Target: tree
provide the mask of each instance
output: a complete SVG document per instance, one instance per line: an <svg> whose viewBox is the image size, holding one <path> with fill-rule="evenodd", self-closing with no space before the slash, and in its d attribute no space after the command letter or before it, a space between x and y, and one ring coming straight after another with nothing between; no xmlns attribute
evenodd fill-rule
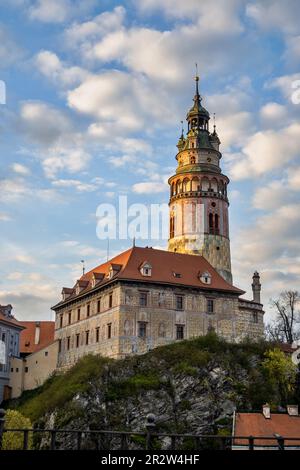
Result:
<svg viewBox="0 0 300 470"><path fill-rule="evenodd" d="M286 405L289 399L293 397L296 383L297 367L292 361L290 357L287 357L280 349L273 349L275 350L270 350L265 353L265 358L262 363L262 367L270 383L278 393L274 393L274 397L276 402L276 395L278 395L278 399L282 405Z"/></svg>
<svg viewBox="0 0 300 470"><path fill-rule="evenodd" d="M5 429L31 429L32 427L30 420L22 415L21 413L15 410L7 410L5 416ZM24 435L22 432L12 431L8 431L3 434L2 450L23 450L23 445ZM31 432L29 432L28 439L28 449L33 449L33 437Z"/></svg>
<svg viewBox="0 0 300 470"><path fill-rule="evenodd" d="M298 291L283 291L276 300L271 300L271 307L275 310L276 314L274 321L268 324L266 328L266 334L269 340L280 342L286 342L291 344L296 340L300 338L300 295Z"/></svg>

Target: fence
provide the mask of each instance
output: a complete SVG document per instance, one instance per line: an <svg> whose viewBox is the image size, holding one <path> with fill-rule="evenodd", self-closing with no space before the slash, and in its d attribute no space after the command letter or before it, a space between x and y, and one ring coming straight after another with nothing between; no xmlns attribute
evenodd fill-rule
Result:
<svg viewBox="0 0 300 470"><path fill-rule="evenodd" d="M19 433L23 436L22 441L22 450L29 450L29 437L32 436L46 439L47 444L43 446L43 449L55 450L65 450L58 438L63 435L69 435L71 445L67 446L68 450L80 450L84 449L105 450L189 450L197 451L208 450L223 450L242 449L252 451L258 449L274 449L283 450L300 448L300 437L291 437L285 438L279 435L269 436L227 436L199 434L189 434L159 433L155 432L155 419L154 415L148 415L146 419L145 432L119 431L97 430L51 429L8 429L4 427L5 423L5 411L0 409L0 451L2 447L3 436L8 432Z"/></svg>

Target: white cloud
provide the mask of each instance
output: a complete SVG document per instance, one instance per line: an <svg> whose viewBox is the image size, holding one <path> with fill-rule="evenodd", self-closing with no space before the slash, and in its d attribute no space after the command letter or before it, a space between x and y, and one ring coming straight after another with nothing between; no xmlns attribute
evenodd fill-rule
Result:
<svg viewBox="0 0 300 470"><path fill-rule="evenodd" d="M75 23L66 29L65 34L65 38L69 47L76 48L82 44L86 47L91 43L86 41L94 41L106 34L121 28L123 22L125 17L125 9L121 6L116 6L113 11L107 11L95 17L91 20L81 23Z"/></svg>
<svg viewBox="0 0 300 470"><path fill-rule="evenodd" d="M7 29L4 25L0 23L0 69L11 65L17 61L21 57L23 53L20 47L15 43Z"/></svg>
<svg viewBox="0 0 300 470"><path fill-rule="evenodd" d="M157 182L140 182L142 183L137 183L133 185L132 190L133 188L133 192L141 194L147 194L158 193L167 191L168 187L166 184Z"/></svg>
<svg viewBox="0 0 300 470"><path fill-rule="evenodd" d="M63 63L56 54L52 52L47 50L43 50L38 53L35 57L34 62L38 70L47 78L54 82L62 86L66 86L77 85L90 74L87 71L80 67L76 66L69 66Z"/></svg>
<svg viewBox="0 0 300 470"><path fill-rule="evenodd" d="M5 222L12 221L12 219L10 215L4 212L0 212L0 220L1 222Z"/></svg>
<svg viewBox="0 0 300 470"><path fill-rule="evenodd" d="M76 191L81 192L92 192L98 189L99 189L99 185L91 183L86 183L78 180L70 179L59 179L61 180L56 180L52 182L52 185L56 187L63 188L74 188Z"/></svg>
<svg viewBox="0 0 300 470"><path fill-rule="evenodd" d="M28 14L31 19L40 21L46 23L62 23L68 20L89 10L93 6L95 2L91 0L86 0L83 2L79 0L35 0L32 4L28 10Z"/></svg>
<svg viewBox="0 0 300 470"><path fill-rule="evenodd" d="M298 0L285 0L284 2L280 0L260 0L253 3L249 3L246 8L246 12L250 18L254 19L259 26L264 29L278 29L286 34L294 34L300 31L299 23L300 11L300 4Z"/></svg>
<svg viewBox="0 0 300 470"><path fill-rule="evenodd" d="M269 102L264 105L260 110L260 114L264 125L271 126L269 127L276 126L282 127L282 125L287 119L288 112L285 106L282 105L275 102Z"/></svg>
<svg viewBox="0 0 300 470"><path fill-rule="evenodd" d="M162 2L159 0L135 0L136 5L144 12L152 12L157 10L161 10L169 17L195 19L195 18L199 19L199 26L206 31L210 31L213 29L221 31L228 31L228 29L235 31L242 31L242 26L239 17L239 7L246 2L239 0L215 0L208 8L206 3L198 0L185 0L184 2L180 0L165 0Z"/></svg>
<svg viewBox="0 0 300 470"><path fill-rule="evenodd" d="M141 77L132 76L124 72L111 70L100 75L91 77L86 80L77 88L68 93L68 103L71 108L81 113L96 117L99 122L90 127L90 131L93 135L100 136L108 134L106 133L130 132L141 130L152 118L152 123L154 128L157 119L160 124L169 124L174 121L175 108L175 104L171 103L166 107L168 100L167 94L160 89L153 95L151 83Z"/></svg>
<svg viewBox="0 0 300 470"><path fill-rule="evenodd" d="M300 124L296 123L277 131L273 130L262 131L257 133L250 137L248 141L242 150L242 154L239 161L235 162L231 167L230 171L233 179L243 179L261 175L282 167L295 158L300 155L300 142L299 138L300 130Z"/></svg>
<svg viewBox="0 0 300 470"><path fill-rule="evenodd" d="M18 163L14 163L11 165L11 169L16 173L25 176L30 174L30 170L24 165Z"/></svg>
<svg viewBox="0 0 300 470"><path fill-rule="evenodd" d="M71 124L70 121L63 112L45 103L38 101L29 101L22 103L20 111L20 123L22 131L30 137L34 141L43 144L49 145L56 141L61 137L70 132L71 128Z"/></svg>
<svg viewBox="0 0 300 470"><path fill-rule="evenodd" d="M84 135L74 131L73 126L70 120L62 111L42 102L26 102L22 104L20 115L20 125L21 129L29 139L31 143L36 144L35 149L31 151L41 163L47 178L54 178L58 172L65 171L71 173L75 173L81 171L86 168L91 158L90 152L86 149L86 143Z"/></svg>

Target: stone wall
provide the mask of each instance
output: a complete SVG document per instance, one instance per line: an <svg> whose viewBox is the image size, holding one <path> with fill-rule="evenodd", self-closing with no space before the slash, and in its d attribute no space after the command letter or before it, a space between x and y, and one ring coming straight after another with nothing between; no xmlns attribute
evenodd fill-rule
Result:
<svg viewBox="0 0 300 470"><path fill-rule="evenodd" d="M106 288L99 294L94 293L89 298L76 301L71 306L67 306L57 312L55 338L61 342L61 350L58 356L58 364L60 368L68 367L84 354L97 353L114 358L119 358L134 354L142 354L158 346L167 344L177 341L178 329L182 327L184 339L205 335L210 329L214 329L216 333L229 341L239 340L246 335L256 338L263 334L263 311L258 312L258 323L254 322L251 302L246 303L246 308L240 308L240 303L238 297L229 293L202 291L193 288L158 286L153 284L133 283L124 283L115 284L115 287ZM183 296L183 303L182 310L176 309L176 295ZM140 292L147 293L147 306L140 306ZM207 306L207 299L213 299L214 305L214 313L208 313ZM139 331L141 322L146 329L146 337L141 337ZM78 308L80 308L81 320L76 321ZM60 315L63 315L63 327L60 329ZM87 317L87 304L90 304L90 316ZM100 312L97 311L99 299L101 304ZM67 322L71 311L71 325ZM109 305L110 295L112 300L111 309Z"/></svg>

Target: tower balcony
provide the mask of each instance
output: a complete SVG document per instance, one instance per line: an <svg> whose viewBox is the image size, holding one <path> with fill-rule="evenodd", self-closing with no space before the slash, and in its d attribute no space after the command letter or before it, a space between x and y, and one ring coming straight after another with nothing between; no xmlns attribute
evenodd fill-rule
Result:
<svg viewBox="0 0 300 470"><path fill-rule="evenodd" d="M227 195L219 192L199 190L197 191L193 191L181 192L177 194L171 195L170 200L170 202L172 202L179 199L190 198L199 198L206 197L215 198L226 201L229 205L229 201Z"/></svg>

